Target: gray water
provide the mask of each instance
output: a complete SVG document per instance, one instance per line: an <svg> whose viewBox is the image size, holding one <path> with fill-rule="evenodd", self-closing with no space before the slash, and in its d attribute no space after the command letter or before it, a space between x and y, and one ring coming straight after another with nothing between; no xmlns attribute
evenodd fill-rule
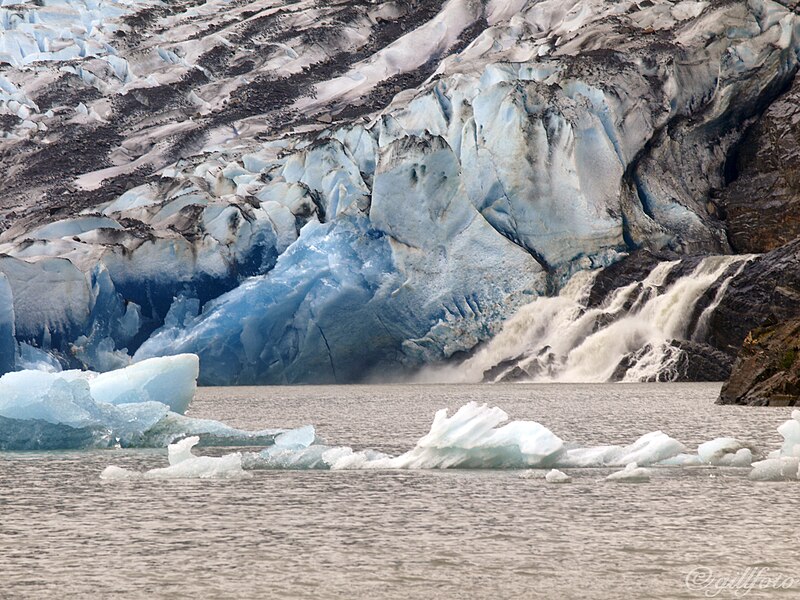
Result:
<svg viewBox="0 0 800 600"><path fill-rule="evenodd" d="M0 598L501 598L800 598L800 530L796 522L800 483L751 483L747 469L660 468L646 485L605 483L609 469L570 470L574 483L561 486L519 477L519 471L462 471L254 472L253 479L102 482L98 475L109 464L140 470L166 466L166 451L109 450L55 453L0 453ZM284 388L221 388L200 390L189 413L245 428L314 424L325 442L400 454L428 431L435 410L475 400L503 407L513 419L537 419L566 440L583 444L627 444L646 432L661 429L692 447L718 436L734 436L769 452L781 443L775 428L789 417L790 410L714 406L718 384L636 385L361 386ZM198 451L218 455L227 450L214 448Z"/></svg>

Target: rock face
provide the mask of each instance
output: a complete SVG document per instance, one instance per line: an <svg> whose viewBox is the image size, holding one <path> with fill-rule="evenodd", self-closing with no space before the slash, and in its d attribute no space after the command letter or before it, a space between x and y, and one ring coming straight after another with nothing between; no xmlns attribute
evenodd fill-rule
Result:
<svg viewBox="0 0 800 600"><path fill-rule="evenodd" d="M725 210L731 244L735 251L758 253L774 250L800 236L800 78L796 78L790 90L767 109L763 117L746 133L737 156L731 162L728 176L737 178L723 191L719 203Z"/></svg>
<svg viewBox="0 0 800 600"><path fill-rule="evenodd" d="M718 403L723 404L731 404L793 406L800 405L800 319L793 319L778 325L753 330L744 341L729 381L723 386Z"/></svg>
<svg viewBox="0 0 800 600"><path fill-rule="evenodd" d="M776 325L800 316L800 239L756 258L745 265L740 274L730 282L723 297L709 320L705 342L721 351L735 355L748 333L758 327Z"/></svg>
<svg viewBox="0 0 800 600"><path fill-rule="evenodd" d="M662 352L663 364L652 369L652 375L639 379L646 382L717 382L727 380L731 374L734 358L705 344L684 340L670 340L667 345L667 352ZM621 361L610 380L617 381L624 380L626 373L635 368L638 362L653 352L653 347L649 345L638 351L627 356Z"/></svg>
<svg viewBox="0 0 800 600"><path fill-rule="evenodd" d="M556 296L575 273L609 266L640 248L660 256L730 253L727 233L714 196L726 183L725 166L742 133L792 81L798 68L800 16L785 4L764 0L667 1L543 0L352 1L335 3L228 0L112 3L60 0L58 12L30 1L3 8L0 80L2 180L0 184L0 271L9 280L20 357L40 350L63 364L106 369L148 356L192 352L201 355L201 383L348 382L396 368L410 370L467 353L494 337L511 315L537 297ZM697 291L727 275L712 270ZM624 350L637 350L652 338L638 336ZM690 331L679 322L666 330Z"/></svg>

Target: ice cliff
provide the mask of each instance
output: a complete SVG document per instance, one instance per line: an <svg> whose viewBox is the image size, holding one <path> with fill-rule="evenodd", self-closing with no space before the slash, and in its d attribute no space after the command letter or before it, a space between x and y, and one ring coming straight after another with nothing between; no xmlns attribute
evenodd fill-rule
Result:
<svg viewBox="0 0 800 600"><path fill-rule="evenodd" d="M0 6L0 117L3 172L0 189L0 369L85 367L103 371L150 357L188 352L199 354L202 383L347 382L461 358L497 335L511 316L540 297L556 297L575 273L611 266L640 248L673 257L731 253L719 197L728 182L729 159L744 131L789 84L798 69L800 18L787 1L459 0L286 5L272 0L154 3L61 0ZM672 340L647 334L632 339L620 357ZM732 274L724 267L699 290L718 289Z"/></svg>

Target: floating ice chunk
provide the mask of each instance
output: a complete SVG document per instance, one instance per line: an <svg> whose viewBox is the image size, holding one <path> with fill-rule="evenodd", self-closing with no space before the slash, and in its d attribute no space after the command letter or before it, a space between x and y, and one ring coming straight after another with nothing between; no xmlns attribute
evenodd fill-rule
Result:
<svg viewBox="0 0 800 600"><path fill-rule="evenodd" d="M184 414L196 392L196 382L199 372L199 360L196 355L184 354L175 356L145 360L122 369L98 375L90 380L91 395L96 401L116 405L147 401L156 401L168 405L171 411L180 414Z"/></svg>
<svg viewBox="0 0 800 600"><path fill-rule="evenodd" d="M135 479L139 477L158 479L181 479L185 478L218 479L235 479L251 477L253 476L242 469L242 455L238 453L228 454L220 457L196 456L190 450L200 442L199 436L192 436L169 446L168 453L170 466L151 470L142 474L132 471L112 466L107 467L100 475L101 479L110 480L118 480Z"/></svg>
<svg viewBox="0 0 800 600"><path fill-rule="evenodd" d="M752 465L753 461L753 456L752 451L748 448L742 448L733 455L729 454L725 456L725 460L722 464L723 466L740 467L748 467Z"/></svg>
<svg viewBox="0 0 800 600"><path fill-rule="evenodd" d="M630 483L637 483L648 482L650 479L650 471L647 469L641 468L634 462L627 465L624 470L613 473L606 477L606 481L612 481Z"/></svg>
<svg viewBox="0 0 800 600"><path fill-rule="evenodd" d="M660 431L655 431L642 436L635 442L628 446L602 446L583 448L572 448L566 451L565 456L558 463L563 466L584 467L622 466L632 463L651 465L673 458L685 451L685 445Z"/></svg>
<svg viewBox="0 0 800 600"><path fill-rule="evenodd" d="M184 439L173 444L170 444L168 448L168 459L170 466L176 465L183 461L190 460L195 457L191 451L192 448L199 443L199 436L192 436Z"/></svg>
<svg viewBox="0 0 800 600"><path fill-rule="evenodd" d="M749 447L734 438L726 437L721 437L702 444L698 447L698 454L703 463L718 466L750 466L752 459L752 453Z"/></svg>
<svg viewBox="0 0 800 600"><path fill-rule="evenodd" d="M169 409L185 411L195 391L198 363L197 356L185 355L149 360L127 368L101 375L89 372L73 371L53 373L41 371L22 371L9 373L0 378L0 450L58 449L120 446L164 446L186 435L200 435L206 445L271 445L286 430L242 431L215 421L188 418ZM312 431L294 435L305 440L314 440Z"/></svg>
<svg viewBox="0 0 800 600"><path fill-rule="evenodd" d="M152 427L168 413L168 406L157 402L142 402L118 407L94 401L90 393L89 383L84 373L73 371L54 373L31 371L8 373L0 379L0 441L0 450L63 449L90 447L107 447L121 440L137 436Z"/></svg>
<svg viewBox="0 0 800 600"><path fill-rule="evenodd" d="M780 452L780 456L787 456L800 457L800 410L794 410L791 414L791 418L778 427L778 431L784 439Z"/></svg>
<svg viewBox="0 0 800 600"><path fill-rule="evenodd" d="M519 479L545 479L548 471L541 469L525 469L518 474Z"/></svg>
<svg viewBox="0 0 800 600"><path fill-rule="evenodd" d="M192 458L172 466L149 471L144 474L145 478L168 479L182 478L221 479L229 479L248 478L253 476L242 469L242 455L238 453L224 455L220 457L212 457L204 456Z"/></svg>
<svg viewBox="0 0 800 600"><path fill-rule="evenodd" d="M108 466L103 471L100 476L101 479L106 480L126 480L141 479L142 474L139 472L114 466Z"/></svg>
<svg viewBox="0 0 800 600"><path fill-rule="evenodd" d="M265 449L256 454L245 454L244 459L244 464L247 469L288 470L329 470L338 457L326 453L332 450L336 451L341 449L333 449L324 445L312 445L307 447L295 448L281 446L277 445ZM352 453L352 450L348 449Z"/></svg>
<svg viewBox="0 0 800 600"><path fill-rule="evenodd" d="M753 463L753 469L749 475L749 479L759 481L775 481L798 480L798 469L800 466L800 458L788 456L777 458L773 458Z"/></svg>
<svg viewBox="0 0 800 600"><path fill-rule="evenodd" d="M685 467L693 467L700 466L704 464L703 460L697 454L692 454L680 453L680 454L656 463L657 465L662 466Z"/></svg>
<svg viewBox="0 0 800 600"><path fill-rule="evenodd" d="M547 473L544 479L549 483L559 484L572 482L572 478L566 474L561 471L553 469Z"/></svg>
<svg viewBox="0 0 800 600"><path fill-rule="evenodd" d="M269 429L258 431L247 431L231 427L214 420L192 418L171 412L165 415L159 422L135 438L129 436L122 444L129 447L164 447L187 435L199 437L203 446L272 446L282 436L288 432L284 429Z"/></svg>
<svg viewBox="0 0 800 600"><path fill-rule="evenodd" d="M749 475L750 479L762 481L772 481L795 480L800 478L800 419L800 410L794 410L791 415L791 419L786 421L778 427L778 431L785 440L780 449L770 454L768 459L751 464L753 469Z"/></svg>
<svg viewBox="0 0 800 600"><path fill-rule="evenodd" d="M516 421L497 427L508 420L508 415L499 408L470 402L459 409L453 416L449 417L446 409L437 412L429 433L418 441L414 449L392 460L386 465L395 468L486 468L544 467L553 465L562 453L564 445L562 440L541 424L530 421Z"/></svg>

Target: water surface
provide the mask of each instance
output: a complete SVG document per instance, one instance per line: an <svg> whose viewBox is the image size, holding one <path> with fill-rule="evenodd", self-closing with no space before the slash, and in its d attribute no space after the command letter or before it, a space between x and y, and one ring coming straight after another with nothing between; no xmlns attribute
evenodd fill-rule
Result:
<svg viewBox="0 0 800 600"><path fill-rule="evenodd" d="M255 472L252 479L229 481L101 481L98 474L109 464L140 470L166 466L165 450L108 450L84 452L0 454L0 598L326 598L593 598L606 599L731 597L800 598L800 531L796 525L799 483L757 483L747 480L748 469L656 469L650 483L635 485L604 482L608 469L569 470L575 482L558 486L519 477L519 471L449 471ZM314 424L327 443L400 454L428 431L434 412L443 407L455 409L471 399L503 407L513 418L538 420L566 440L584 445L629 443L646 432L661 429L691 447L723 434L737 437L767 451L776 448L782 440L774 429L789 417L790 409L713 406L719 385L608 385L382 386L201 389L190 411L191 416L213 418L244 428ZM757 575L756 584L768 576L785 585L797 577L794 589L745 589ZM217 455L227 450L215 448L199 451Z"/></svg>

